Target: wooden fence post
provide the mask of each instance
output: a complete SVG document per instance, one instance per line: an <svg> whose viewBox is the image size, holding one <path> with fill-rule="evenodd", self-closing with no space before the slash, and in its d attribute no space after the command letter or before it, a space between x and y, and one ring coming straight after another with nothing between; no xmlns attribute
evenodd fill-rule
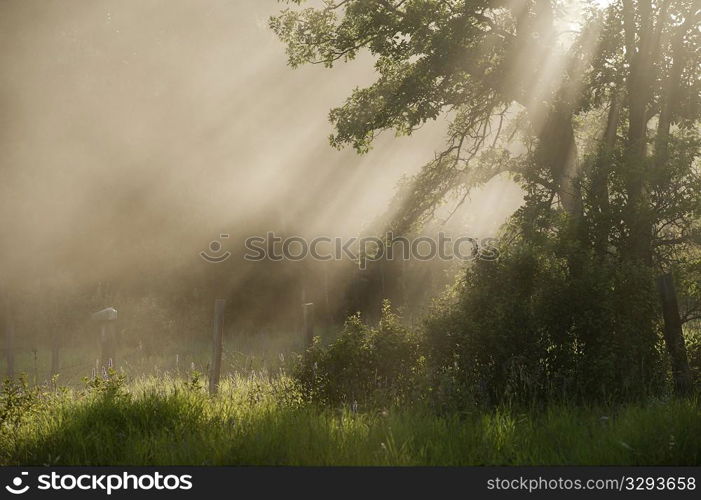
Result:
<svg viewBox="0 0 701 500"><path fill-rule="evenodd" d="M100 331L99 336L101 355L98 368L105 372L110 368L116 368L116 360L115 360L117 344L116 333L116 327L115 323L118 317L118 311L113 307L109 307L92 314L92 319L99 325Z"/></svg>
<svg viewBox="0 0 701 500"><path fill-rule="evenodd" d="M307 346L311 346L313 344L314 332L314 303L304 303L303 306L303 313L304 331L305 339Z"/></svg>
<svg viewBox="0 0 701 500"><path fill-rule="evenodd" d="M7 367L7 378L14 378L15 370L15 356L14 347L15 333L14 312L7 295L5 298L5 323L4 328L5 332L5 351Z"/></svg>
<svg viewBox="0 0 701 500"><path fill-rule="evenodd" d="M38 372L38 350L35 346L32 350L33 357L34 379L34 385L38 384L39 377Z"/></svg>
<svg viewBox="0 0 701 500"><path fill-rule="evenodd" d="M107 337L106 351L106 355L104 360L106 368L111 368L116 369L116 361L117 341L116 326L114 322L110 321L106 326Z"/></svg>
<svg viewBox="0 0 701 500"><path fill-rule="evenodd" d="M213 341L212 360L210 366L209 389L210 395L216 395L218 388L220 379L223 347L223 335L224 323L223 318L226 301L223 299L216 299L215 302L213 326Z"/></svg>
<svg viewBox="0 0 701 500"><path fill-rule="evenodd" d="M57 335L54 335L52 340L51 361L51 370L50 379L59 374L59 356L60 342Z"/></svg>

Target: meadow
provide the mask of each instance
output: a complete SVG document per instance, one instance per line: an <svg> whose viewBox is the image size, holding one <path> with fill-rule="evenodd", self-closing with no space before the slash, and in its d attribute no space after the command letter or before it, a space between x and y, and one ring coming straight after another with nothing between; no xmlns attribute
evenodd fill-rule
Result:
<svg viewBox="0 0 701 500"><path fill-rule="evenodd" d="M0 2L6 76L0 80L0 98L6 105L0 178L0 465L624 465L701 465L701 41L697 0L639 0L472 2L464 0L367 0L199 2L39 2Z"/></svg>
<svg viewBox="0 0 701 500"><path fill-rule="evenodd" d="M207 394L203 377L196 371L183 378L166 373L129 379L123 375L86 379L84 387L35 386L15 380L5 382L0 402L0 464L6 465L345 465L414 466L501 465L701 465L701 407L698 400L652 400L644 404L613 407L552 406L542 409L498 408L440 414L429 408L323 408L305 401L292 379L281 373L270 375L263 370L225 376L217 396Z"/></svg>

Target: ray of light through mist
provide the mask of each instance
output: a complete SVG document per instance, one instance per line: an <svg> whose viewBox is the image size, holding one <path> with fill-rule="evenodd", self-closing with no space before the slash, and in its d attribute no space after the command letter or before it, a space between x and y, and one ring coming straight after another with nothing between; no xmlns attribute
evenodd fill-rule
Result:
<svg viewBox="0 0 701 500"><path fill-rule="evenodd" d="M316 68L288 69L282 45L267 28L267 18L280 7L276 2L186 1L113 2L27 2L1 4L3 74L0 86L4 110L2 188L3 255L4 273L21 275L32 270L65 270L87 280L95 272L129 273L130 269L197 261L197 250L219 233L264 232L261 214L283 212L293 218L300 233L355 234L385 209L400 177L416 171L442 144L443 123L430 124L410 138L382 136L371 153L361 157L350 151L334 151L328 144L328 110L340 104L354 86L372 82L372 63L365 57L332 71ZM479 223L492 229L502 221L493 217L494 205L481 212L480 205L504 203L485 195L475 206ZM509 207L496 214L503 219Z"/></svg>
<svg viewBox="0 0 701 500"><path fill-rule="evenodd" d="M377 228L377 220L386 213L402 179L414 175L443 148L450 115L427 123L410 136L397 137L390 131L380 134L369 153L360 156L350 149L336 150L329 145L329 110L341 105L354 88L370 85L375 79L372 57L367 52L330 70L319 66L288 67L284 47L268 27L268 18L283 8L279 2L215 0L81 1L74 2L27 0L0 3L0 104L2 108L0 188L0 273L6 286L39 290L51 283L59 295L82 289L92 299L79 310L123 303L129 308L137 296L150 297L156 288L195 301L208 311L211 297L201 298L203 286L218 297L242 289L229 303L252 330L260 329L270 317L286 309L296 319L301 301L325 302L328 317L332 302L348 304L334 320L354 311L359 296L379 305L385 293L385 269L361 277L356 270L324 265L263 266L242 262L243 239L271 231L310 236L354 237ZM473 237L492 237L523 200L521 189L508 175L502 174L468 193L464 205L454 196L436 211L436 227ZM569 31L575 31L585 2L570 2L558 26L556 49L542 54L525 49L508 80L524 82L531 102L538 102L560 86ZM427 299L449 280L435 269L433 274L418 270L414 284L401 279L402 295L420 294ZM234 257L219 267L204 261L199 254L224 233ZM106 283L130 283L129 302L124 295L91 296ZM362 290L370 283L378 290L376 296ZM535 65L547 69L532 75Z"/></svg>

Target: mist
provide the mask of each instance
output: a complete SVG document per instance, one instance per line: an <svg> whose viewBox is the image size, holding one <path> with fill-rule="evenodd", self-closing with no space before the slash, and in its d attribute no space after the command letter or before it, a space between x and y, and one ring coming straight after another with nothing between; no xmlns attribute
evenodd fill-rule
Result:
<svg viewBox="0 0 701 500"><path fill-rule="evenodd" d="M461 466L480 466L473 487L508 491L640 489L693 490L699 479L686 469L650 472L649 466L698 465L701 454L701 45L699 2L687 0L0 0L0 401L0 465L11 465L2 484L13 495L36 489L33 466L151 466L147 471L89 475L54 469L55 489L105 490L190 490L201 498L205 487L230 488L236 465L285 476L258 484L294 485L284 466L318 472L339 465L345 480L364 466L404 468L409 476L387 478L395 497L397 484L438 494L449 483L420 475L447 466L455 473ZM597 467L589 476L576 466L571 478L546 470L525 487L523 466L595 465L630 466L626 476ZM324 484L304 478L305 491ZM228 465L202 476L205 465Z"/></svg>
<svg viewBox="0 0 701 500"><path fill-rule="evenodd" d="M378 228L401 179L415 174L443 146L447 119L431 122L407 138L384 133L366 155L330 147L328 110L341 104L354 87L372 83L374 70L368 53L331 71L321 67L288 68L283 45L268 28L268 18L282 7L275 1L146 1L118 2L103 0L87 2L31 1L0 3L0 97L2 106L0 190L0 270L5 294L16 296L18 313L17 337L31 347L55 335L93 342L85 321L90 311L109 306L130 310L133 302L155 300L154 310L139 305L140 315L132 340L165 328L174 339L193 329L192 338L209 339L211 299L222 296L229 299L230 330L264 331L271 316L293 321L292 337L299 328L301 303L315 297L340 304L324 314L338 322L357 308L378 310L384 291L360 304L346 300L359 276L353 265L281 265L244 262L241 257L245 237L273 231L310 237L321 235L353 237ZM521 200L520 189L505 177L474 191L451 219L450 231L480 237L493 236ZM214 240L234 256L220 266L204 261L199 254ZM201 309L200 325L185 326L181 318L167 328L153 319L160 307L169 318L192 317L191 308ZM432 289L423 278L401 286L417 287L422 302L453 279L443 274ZM49 297L70 320L37 320L32 311L45 309Z"/></svg>

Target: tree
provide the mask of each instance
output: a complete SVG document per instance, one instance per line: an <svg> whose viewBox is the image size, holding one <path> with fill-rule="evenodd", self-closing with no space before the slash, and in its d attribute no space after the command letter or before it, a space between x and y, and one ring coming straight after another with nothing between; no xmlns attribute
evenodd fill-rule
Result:
<svg viewBox="0 0 701 500"><path fill-rule="evenodd" d="M534 223L542 214L562 213L567 223L558 228L573 242L565 252L572 276L584 273L582 255L593 251L600 261L642 266L658 272L664 335L672 363L677 392L689 392L689 381L680 314L670 273L698 241L693 239L700 218L699 131L701 78L699 8L693 0L617 0L604 9L591 7L575 36L563 31L558 18L559 3L547 0L325 0L322 7L301 8L302 0L285 2L297 5L270 19L271 28L286 44L290 65L321 64L331 67L366 50L374 57L378 78L370 87L355 89L344 105L329 113L335 130L330 143L336 147L351 146L361 153L366 152L379 132L390 129L405 135L443 114L450 117L446 147L427 163L405 191L395 229L403 232L424 221L452 190L468 190L502 172L509 172L523 185L527 200L522 212ZM583 136L588 136L587 149L580 151Z"/></svg>
<svg viewBox="0 0 701 500"><path fill-rule="evenodd" d="M295 66L305 63L322 64L331 67L338 61L354 58L364 47L375 56L378 80L368 88L355 90L342 107L332 110L329 116L337 129L330 142L337 147L350 145L360 152L367 152L375 135L388 128L407 135L427 121L448 112L452 117L447 146L432 162L427 164L417 183L421 184L420 199L404 218L407 224L420 220L450 189L482 182L505 169L500 165L492 165L492 171L474 172L467 167L484 145L491 131L494 145L503 131L503 119L515 102L525 110L541 145L535 153L550 175L539 182L556 191L569 211L576 213L580 208L574 177L576 155L568 92L557 85L557 77L544 82L541 77L547 65L560 58L551 3L547 1L472 1L407 0L403 1L358 0L354 1L324 2L324 8L289 9L271 20L271 27L286 44L290 65Z"/></svg>

